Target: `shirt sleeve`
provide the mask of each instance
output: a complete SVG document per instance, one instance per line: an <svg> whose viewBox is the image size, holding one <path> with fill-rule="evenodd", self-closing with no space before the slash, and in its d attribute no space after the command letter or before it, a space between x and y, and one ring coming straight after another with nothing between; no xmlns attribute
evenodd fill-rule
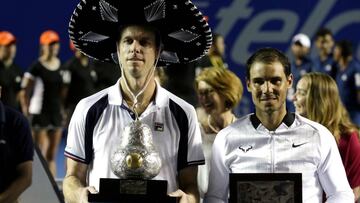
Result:
<svg viewBox="0 0 360 203"><path fill-rule="evenodd" d="M199 124L197 121L197 118L196 113L194 109L190 109L192 110L188 121L189 122L188 143L188 165L200 165L205 163L205 160L202 148L202 141L200 129Z"/></svg>
<svg viewBox="0 0 360 203"><path fill-rule="evenodd" d="M81 162L87 164L88 164L88 158L86 157L85 148L85 130L86 114L86 110L84 107L84 102L80 102L76 107L71 119L68 129L67 142L64 154L65 156L74 160L74 161Z"/></svg>
<svg viewBox="0 0 360 203"><path fill-rule="evenodd" d="M32 78L37 77L40 75L40 62L35 62L37 63L32 64L29 68L25 73L25 76L28 77Z"/></svg>
<svg viewBox="0 0 360 203"><path fill-rule="evenodd" d="M211 203L223 203L228 202L229 184L229 176L230 170L226 163L226 153L225 155L226 143L225 136L220 132L216 137L212 149L212 156L210 166L209 181L208 190L205 196L204 202Z"/></svg>
<svg viewBox="0 0 360 203"><path fill-rule="evenodd" d="M324 190L326 195L327 203L341 203L354 202L354 195L348 183L345 171L339 152L337 145L333 136L327 129L323 129L320 138L320 143L321 161L318 167L318 174L320 182Z"/></svg>

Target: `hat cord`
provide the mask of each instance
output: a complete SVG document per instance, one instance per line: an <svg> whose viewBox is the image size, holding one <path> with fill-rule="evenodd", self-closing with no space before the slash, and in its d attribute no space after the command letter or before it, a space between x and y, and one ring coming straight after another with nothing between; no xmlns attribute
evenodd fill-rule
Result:
<svg viewBox="0 0 360 203"><path fill-rule="evenodd" d="M146 82L142 89L135 95L134 94L129 87L127 80L125 76L123 68L121 63L120 62L120 57L118 57L119 62L122 76L124 76L124 80L126 89L129 91L131 96L133 100L133 104L131 107L131 111L132 109L135 114L135 119L136 121L140 120L137 118L139 117L137 111L136 112L136 108L140 103L139 101L138 103L138 98L145 90L149 84L150 82L150 78L154 75L155 69L160 57L160 54L161 48L159 48L158 55L158 56L154 65L150 72L147 74L146 78ZM118 53L120 53L119 51L118 49Z"/></svg>

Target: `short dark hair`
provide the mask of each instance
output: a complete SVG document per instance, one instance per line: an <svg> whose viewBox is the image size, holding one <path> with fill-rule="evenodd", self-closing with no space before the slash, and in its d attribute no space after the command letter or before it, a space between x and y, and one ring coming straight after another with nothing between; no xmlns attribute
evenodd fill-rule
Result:
<svg viewBox="0 0 360 203"><path fill-rule="evenodd" d="M258 50L247 60L246 67L246 76L249 80L250 78L250 70L253 64L257 62L265 63L266 64L270 64L276 62L280 62L283 66L285 75L288 76L291 74L291 68L289 60L284 53L274 48L266 47L268 48L262 48Z"/></svg>
<svg viewBox="0 0 360 203"><path fill-rule="evenodd" d="M316 39L320 37L325 37L327 35L333 36L333 35L330 29L326 28L321 28L316 32L315 36L315 40Z"/></svg>
<svg viewBox="0 0 360 203"><path fill-rule="evenodd" d="M335 46L336 46L340 48L341 50L341 57L346 58L350 56L352 56L353 53L352 44L350 41L346 40L341 40L337 42L336 41Z"/></svg>

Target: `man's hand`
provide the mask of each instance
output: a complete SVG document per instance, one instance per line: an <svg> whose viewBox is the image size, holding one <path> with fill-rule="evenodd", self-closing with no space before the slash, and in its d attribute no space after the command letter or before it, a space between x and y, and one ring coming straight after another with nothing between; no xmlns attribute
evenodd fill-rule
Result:
<svg viewBox="0 0 360 203"><path fill-rule="evenodd" d="M94 188L96 187L90 186L83 188L80 189L80 201L78 202L83 203L88 203L88 194L95 194L99 192Z"/></svg>
<svg viewBox="0 0 360 203"><path fill-rule="evenodd" d="M174 197L176 197L180 199L179 202L180 203L190 203L195 201L195 200L192 196L188 195L184 192L182 190L178 189L178 190L173 192L169 194L169 196Z"/></svg>

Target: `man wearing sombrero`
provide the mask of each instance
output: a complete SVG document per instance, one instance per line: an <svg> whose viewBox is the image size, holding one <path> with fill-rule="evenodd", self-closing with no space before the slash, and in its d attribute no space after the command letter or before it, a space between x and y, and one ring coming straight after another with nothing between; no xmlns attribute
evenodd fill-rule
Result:
<svg viewBox="0 0 360 203"><path fill-rule="evenodd" d="M117 178L110 168L111 154L121 141L124 127L137 119L151 127L153 142L159 153L162 164L159 174L152 179L168 181L167 193L179 197L181 202L198 202L199 198L196 180L197 172L197 165L205 163L201 147L201 137L195 111L192 106L163 88L154 79L154 70L156 66L177 63L191 62L205 55L211 45L211 30L201 14L191 1L179 0L132 0L128 1L110 0L82 0L78 5L71 18L69 29L70 37L76 48L89 57L119 64L123 75L116 84L80 101L75 110L68 129L68 138L65 153L67 157L67 171L63 187L66 202L87 202L88 193L95 193L98 189L100 178Z"/></svg>

